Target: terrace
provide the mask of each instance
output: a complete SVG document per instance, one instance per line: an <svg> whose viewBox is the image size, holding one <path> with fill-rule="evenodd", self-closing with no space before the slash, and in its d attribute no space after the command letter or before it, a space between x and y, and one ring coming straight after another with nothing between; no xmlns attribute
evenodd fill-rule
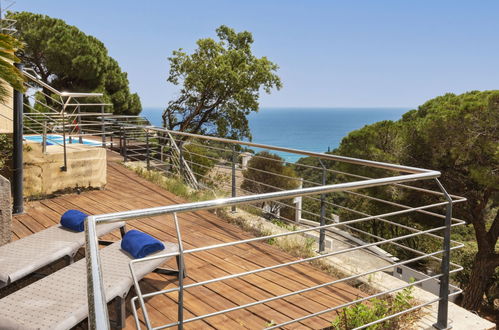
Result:
<svg viewBox="0 0 499 330"><path fill-rule="evenodd" d="M14 217L13 231L16 239L21 238L57 223L62 213L69 209L80 209L89 214L111 213L151 207L182 204L186 201L160 188L111 160L108 163L108 183L105 190L93 191L66 195L50 199L28 202L25 213ZM185 298L185 315L189 317L228 308L304 288L334 279L311 266L298 264L281 270L271 271L189 290ZM218 328L225 327L230 328L237 327L262 328L272 320L279 323L325 309L332 303L343 304L364 295L361 291L340 283L336 285L282 300L186 324L187 328L211 327ZM236 246L223 250L206 251L195 255L186 255L185 262L188 272L185 285L261 267L297 260L273 246L260 242L255 242L242 247ZM207 211L201 211L180 216L184 248L189 249L251 238L250 234ZM176 321L177 295L156 296L146 302L153 327ZM130 222L129 226L149 233L162 240L175 241L173 222L165 216L156 216ZM172 287L175 277L158 274L150 274L140 283L144 291L149 292ZM313 328L320 328L328 326L336 313L332 312L304 322L299 325ZM127 317L126 325L133 328L134 322L131 313ZM119 241L119 233L114 233L104 238Z"/></svg>
<svg viewBox="0 0 499 330"><path fill-rule="evenodd" d="M127 227L139 229L160 239L178 244L179 252L167 254L181 259L187 270L187 278L183 279L158 273L147 274L142 281L135 281L134 290L127 297L126 328L320 328L328 327L344 308L377 297L387 298L408 287L415 287L415 300L403 310L363 325L358 329L418 311L411 324L420 328L433 324L438 328L448 328L450 316L461 323L462 309L448 301L461 292L449 284L450 274L462 268L450 262L450 252L462 246L450 239L451 228L464 223L452 217L452 205L466 200L447 193L438 180L439 172L391 164L170 131L152 126L142 118L79 111L85 106L104 109L105 104L91 100L96 95L82 94L83 101L75 103L57 100L63 108L37 112L41 105L46 109L50 104L23 104L33 110L24 116L25 134L41 135L42 154L50 153L46 144L52 133L63 137L52 141L61 150L63 157L54 161L68 176L78 170L67 141L86 139L101 142L101 147L85 147L105 155L106 183L83 192L63 194L27 202L23 213L13 216L12 230L15 241L58 223L61 214L70 209L79 209L91 215L87 218L85 251L80 251L78 258L87 258L88 321L80 322L76 327L107 329L115 315L105 297L95 229L99 223L127 221ZM251 167L245 156L296 169L301 174L318 173L319 181ZM252 155L251 150L297 154L315 160L318 164L291 164L282 159L271 159L261 155ZM0 296L4 297L36 281L38 276L33 274L16 285L1 289ZM186 196L180 197L163 188L162 179L181 184ZM289 239L300 248L312 247L305 256L286 250L281 243ZM409 221L423 217L428 220L428 228L414 228ZM402 201L398 197L410 193L426 196L416 203L412 200ZM286 189L272 183L277 179L294 181L293 188ZM243 176L249 169L264 174L263 179L257 180ZM424 240L429 248L421 251L411 244L418 239ZM385 225L391 233L374 233L366 229ZM42 271L50 274L64 266L60 262ZM119 232L114 232L103 238L109 241L119 241ZM421 264L426 265L429 272L409 270ZM408 271L417 278L412 282L400 275ZM242 184L246 180L261 190L250 190ZM209 197L194 202L187 197L200 195ZM380 205L379 212L369 213L372 205ZM421 289L435 287L437 292L428 293ZM33 86L37 78L26 72ZM469 324L476 325L480 322L472 318ZM14 111L23 111L19 103ZM158 179L154 183L144 177Z"/></svg>

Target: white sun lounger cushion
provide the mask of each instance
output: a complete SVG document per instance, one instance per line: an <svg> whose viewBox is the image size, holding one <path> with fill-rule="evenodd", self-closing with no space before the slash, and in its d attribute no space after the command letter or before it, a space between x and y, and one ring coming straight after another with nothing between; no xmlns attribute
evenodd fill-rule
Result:
<svg viewBox="0 0 499 330"><path fill-rule="evenodd" d="M75 232L67 229L59 225L55 225L46 229L0 247L0 288L24 277L45 266L50 264L63 257L68 256L73 257L83 245L85 241L85 232ZM97 233L99 237L104 235L120 227L124 226L124 222L102 224L97 226Z"/></svg>
<svg viewBox="0 0 499 330"><path fill-rule="evenodd" d="M33 329L69 329L88 317L87 292L87 281L86 260L83 259L58 271L0 300L0 329L4 330ZM129 268L129 261L133 259L129 254L120 249L120 241L102 249L100 257L106 298L108 302L117 297L124 297L134 283ZM137 278L140 279L158 267L170 257L136 263L134 267ZM178 251L177 245L165 242L165 249L151 255Z"/></svg>

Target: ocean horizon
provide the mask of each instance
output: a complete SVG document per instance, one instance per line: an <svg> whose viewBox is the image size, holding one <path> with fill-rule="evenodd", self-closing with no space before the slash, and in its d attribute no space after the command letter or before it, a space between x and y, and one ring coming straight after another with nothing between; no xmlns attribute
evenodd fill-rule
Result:
<svg viewBox="0 0 499 330"><path fill-rule="evenodd" d="M339 146L341 139L350 132L361 128L366 125L385 120L399 120L403 114L412 108L406 107L347 108L343 107L327 108L286 108L261 108L259 112L248 115L250 128L252 135L252 142L269 145L322 153L334 149ZM154 125L161 126L162 122L161 117L163 108L155 107L145 107L141 114ZM302 156L281 152L274 152L289 162L295 162Z"/></svg>

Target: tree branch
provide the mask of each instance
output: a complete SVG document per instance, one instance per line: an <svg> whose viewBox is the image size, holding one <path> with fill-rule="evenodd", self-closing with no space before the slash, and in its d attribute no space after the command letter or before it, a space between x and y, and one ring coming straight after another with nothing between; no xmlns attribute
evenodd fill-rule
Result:
<svg viewBox="0 0 499 330"><path fill-rule="evenodd" d="M215 109L215 107L212 107L212 108L208 110L204 113L202 117L199 121L195 128L196 129L193 129L192 133L197 133L198 131L201 127L206 121L208 117Z"/></svg>

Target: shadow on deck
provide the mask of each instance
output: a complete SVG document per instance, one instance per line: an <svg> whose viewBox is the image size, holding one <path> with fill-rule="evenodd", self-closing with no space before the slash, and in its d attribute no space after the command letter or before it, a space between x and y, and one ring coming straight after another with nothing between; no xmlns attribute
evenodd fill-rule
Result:
<svg viewBox="0 0 499 330"><path fill-rule="evenodd" d="M21 238L55 224L66 209L79 209L89 214L97 214L182 203L186 201L141 178L109 157L107 172L108 183L105 189L61 196L54 198L25 203L25 214L15 216L13 220L14 239ZM186 290L184 298L185 318L220 310L308 287L333 280L330 276L308 265L301 264L282 268ZM347 302L365 294L343 283L306 293L186 324L185 328L224 328L228 329L243 328L262 328L272 322L280 323ZM188 273L185 284L207 280L212 278L282 263L297 259L266 243L259 242L187 255L185 260ZM207 211L180 214L179 218L185 249L250 238L250 234ZM153 327L177 321L177 293L153 297L146 302ZM127 229L134 228L147 232L161 240L176 242L172 218L167 215L128 222ZM144 293L171 287L176 283L176 278L153 273L146 276L140 283ZM335 311L291 325L288 328L325 328L337 316ZM128 295L126 327L131 329L135 328L129 302L132 292ZM119 240L119 231L103 237L112 240ZM20 285L25 285L35 279L29 278ZM9 294L0 290L0 297ZM114 308L109 307L112 319ZM85 255L80 250L79 259ZM79 326L86 327L86 323Z"/></svg>

